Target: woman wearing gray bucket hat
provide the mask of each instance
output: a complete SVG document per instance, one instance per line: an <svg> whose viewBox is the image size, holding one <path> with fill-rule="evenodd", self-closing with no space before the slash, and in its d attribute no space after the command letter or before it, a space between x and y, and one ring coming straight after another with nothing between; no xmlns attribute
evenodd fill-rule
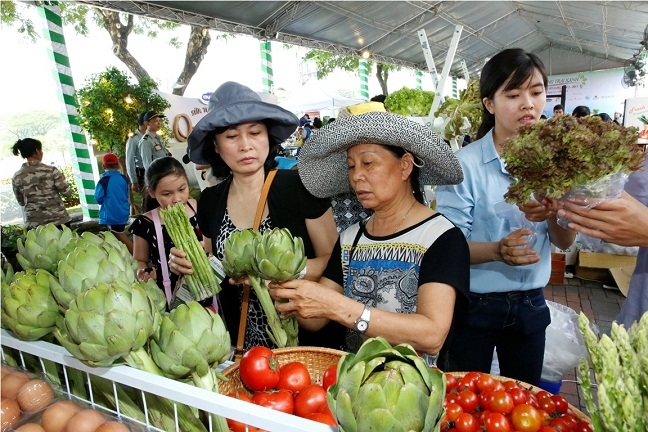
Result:
<svg viewBox="0 0 648 432"><path fill-rule="evenodd" d="M420 185L456 183L463 179L461 168L451 150L439 136L424 126L397 115L384 112L368 112L337 120L319 130L303 147L299 163L299 172L304 184L314 195L322 197L353 191L364 208L374 211L372 216L342 231L323 276L318 283L311 281L292 281L271 285L273 297L289 301L277 304L277 310L286 315L297 315L301 325L314 329L330 321L339 322L347 328L346 349L354 352L367 337L383 336L392 344L408 343L425 356L430 365L439 354L440 367L449 360L442 349L451 330L455 307L463 303L468 295L469 251L464 235L447 219L424 204Z"/></svg>
<svg viewBox="0 0 648 432"><path fill-rule="evenodd" d="M258 94L247 87L234 82L225 82L211 96L207 113L196 125L188 138L188 155L194 163L210 165L215 176L223 181L202 191L197 210L199 227L204 237L206 250L222 261L224 244L234 231L253 227L256 211L268 173L276 166L275 157L280 144L294 132L298 124L297 116L276 105L263 102ZM270 186L260 225L259 231L275 228L288 228L294 236L302 237L307 257L306 279L318 279L329 259L337 234L329 200L316 198L304 188L295 170L278 170ZM245 349L256 345L273 346L266 333L267 320L257 297L251 291L250 296L244 345ZM222 313L233 341L237 341L243 294L239 288L231 286L227 277L223 282L219 298ZM343 328L331 326L323 333L299 332L299 344L339 348L343 339ZM170 267L174 272L186 274L190 271L191 263L184 259L185 253L173 248L170 259Z"/></svg>

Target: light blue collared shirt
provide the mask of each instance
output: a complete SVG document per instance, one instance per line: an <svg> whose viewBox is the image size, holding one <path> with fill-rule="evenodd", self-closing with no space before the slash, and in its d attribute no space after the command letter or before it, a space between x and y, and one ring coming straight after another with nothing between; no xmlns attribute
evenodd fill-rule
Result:
<svg viewBox="0 0 648 432"><path fill-rule="evenodd" d="M464 173L464 180L460 185L440 186L436 188L437 209L461 229L469 242L498 242L504 237L510 234L511 230L505 220L497 215L494 208L496 203L504 200L504 195L513 179L506 171L503 161L496 152L491 130L482 138L464 147L456 154ZM545 287L548 282L551 271L551 249L546 222L534 223L537 237L534 247L541 259L537 264L521 266L510 266L502 262L493 262L471 265L470 276L470 291L476 293L503 292L535 289Z"/></svg>

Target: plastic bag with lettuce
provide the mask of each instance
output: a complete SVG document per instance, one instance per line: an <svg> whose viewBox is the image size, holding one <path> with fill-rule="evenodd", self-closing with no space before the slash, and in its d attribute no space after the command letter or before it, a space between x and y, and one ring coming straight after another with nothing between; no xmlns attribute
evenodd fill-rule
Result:
<svg viewBox="0 0 648 432"><path fill-rule="evenodd" d="M612 123L603 122L598 116L578 118L567 115L562 115L530 125L521 127L517 134L504 143L502 156L506 163L507 172L515 178L504 198L510 203L521 204L529 201L532 195L561 200L568 200L591 208L606 200L619 197L629 174L640 169L646 156L636 144L639 137L637 129L633 127L628 128ZM565 228L568 221L559 219L558 223Z"/></svg>

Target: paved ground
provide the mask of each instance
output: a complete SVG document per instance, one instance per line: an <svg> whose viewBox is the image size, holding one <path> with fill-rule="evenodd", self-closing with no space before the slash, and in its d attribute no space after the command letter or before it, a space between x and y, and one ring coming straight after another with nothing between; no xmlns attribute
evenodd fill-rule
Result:
<svg viewBox="0 0 648 432"><path fill-rule="evenodd" d="M602 283L594 281L587 281L575 277L570 279L565 279L565 285L548 285L544 290L546 299L568 306L578 313L582 311L593 322L598 326L600 332L609 334L612 322L619 311L621 305L625 298L617 289L604 288ZM563 376L563 381L560 393L574 406L587 414L576 377L576 368Z"/></svg>

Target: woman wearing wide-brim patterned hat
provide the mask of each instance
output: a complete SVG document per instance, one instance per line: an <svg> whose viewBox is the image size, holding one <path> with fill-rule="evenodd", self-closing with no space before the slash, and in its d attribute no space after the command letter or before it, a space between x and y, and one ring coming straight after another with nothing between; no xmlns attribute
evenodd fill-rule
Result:
<svg viewBox="0 0 648 432"><path fill-rule="evenodd" d="M461 167L448 145L437 135L424 126L398 115L382 112L369 112L339 119L323 127L303 147L299 162L299 173L306 188L316 196L323 197L353 191L364 208L374 212L371 216L343 231L320 282L292 281L271 286L273 295L289 301L277 304L277 309L285 315L297 315L304 327L314 329L329 321L336 321L347 327L346 350L355 351L367 337L383 336L392 344L408 343L424 355L430 364L441 351L440 366L449 358L442 350L452 326L455 305L463 303L468 296L469 250L463 234L446 218L425 205L421 185L454 184L463 180Z"/></svg>
<svg viewBox="0 0 648 432"><path fill-rule="evenodd" d="M211 96L206 115L198 121L188 139L187 155L194 163L210 165L214 176L223 180L218 184L203 190L198 201L197 213L199 226L204 238L206 250L222 261L225 242L234 231L253 227L256 212L268 174L278 166L275 157L281 145L297 128L299 121L294 114L274 104L263 102L258 94L247 87L235 82L225 82ZM329 200L316 198L304 188L295 170L278 170L270 184L259 228L260 232L274 228L287 228L292 235L302 238L308 260L303 278L318 280L328 261L337 236L337 232ZM266 333L267 318L256 295L251 291L247 315L244 349L257 345L276 347ZM241 316L242 290L229 284L229 278L224 279L219 296L221 311L233 341L237 340ZM323 333L299 332L299 344L339 348L343 338L343 329L338 325L332 325ZM185 274L192 265L173 249L170 267L172 271Z"/></svg>

